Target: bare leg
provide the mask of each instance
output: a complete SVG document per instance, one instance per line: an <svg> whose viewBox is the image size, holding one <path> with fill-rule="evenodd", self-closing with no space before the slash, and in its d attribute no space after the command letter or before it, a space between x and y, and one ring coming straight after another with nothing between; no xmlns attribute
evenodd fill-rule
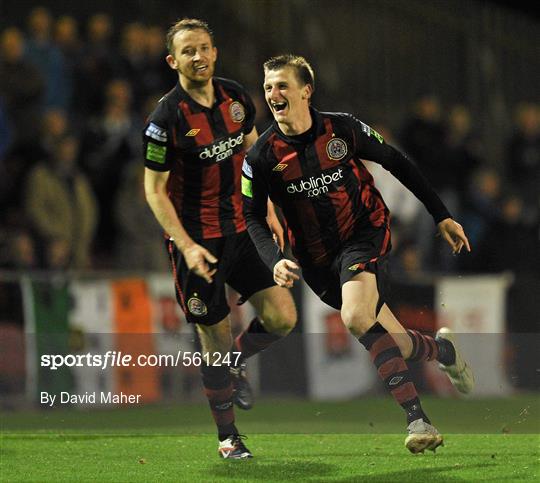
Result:
<svg viewBox="0 0 540 483"><path fill-rule="evenodd" d="M285 288L277 286L273 286L256 293L249 299L261 319L265 328L268 332L284 337L295 327L297 320L297 313L294 301L289 290Z"/></svg>

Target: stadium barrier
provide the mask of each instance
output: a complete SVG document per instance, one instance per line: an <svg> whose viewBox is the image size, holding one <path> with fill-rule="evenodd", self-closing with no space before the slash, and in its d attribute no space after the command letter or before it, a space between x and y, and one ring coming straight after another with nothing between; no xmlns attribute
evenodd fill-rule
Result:
<svg viewBox="0 0 540 483"><path fill-rule="evenodd" d="M25 274L2 272L0 276L0 382L4 405L19 407L52 402L42 394L80 395L67 403L81 406L99 404L130 404L130 400L93 401L83 396L97 393L139 395L137 403L199 401L203 398L199 380L200 348L191 326L187 324L175 299L174 288L169 274L39 273ZM294 292L301 318L297 329L285 339L250 362L250 377L256 390L263 395L292 395L317 400L342 400L383 391L366 351L345 330L338 312L326 306L302 283ZM508 349L508 335L506 331L507 297L512 278L507 275L496 276L440 277L416 283L395 283L389 304L397 316L407 327L434 333L442 325L450 326L458 335L459 343L477 375L477 385L473 396L506 396L514 389L505 359ZM420 389L448 397L456 394L446 378L434 364L412 364L411 368ZM230 292L234 334L248 324L254 313L248 305L236 306L238 295Z"/></svg>

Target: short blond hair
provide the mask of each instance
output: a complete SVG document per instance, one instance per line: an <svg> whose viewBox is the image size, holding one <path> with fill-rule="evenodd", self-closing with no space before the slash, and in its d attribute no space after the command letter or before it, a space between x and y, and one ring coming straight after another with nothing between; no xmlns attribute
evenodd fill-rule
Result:
<svg viewBox="0 0 540 483"><path fill-rule="evenodd" d="M210 37L213 46L214 44L214 40L213 33L208 24L204 21L199 19L191 18L183 18L172 25L169 29L166 36L166 45L168 52L172 55L174 55L174 47L173 43L174 37L177 33L181 31L186 30L190 31L199 29L205 31Z"/></svg>
<svg viewBox="0 0 540 483"><path fill-rule="evenodd" d="M285 67L291 67L295 70L298 81L303 85L310 85L313 92L315 88L314 70L304 57L291 54L285 54L273 57L272 57L263 64L264 72L281 69Z"/></svg>

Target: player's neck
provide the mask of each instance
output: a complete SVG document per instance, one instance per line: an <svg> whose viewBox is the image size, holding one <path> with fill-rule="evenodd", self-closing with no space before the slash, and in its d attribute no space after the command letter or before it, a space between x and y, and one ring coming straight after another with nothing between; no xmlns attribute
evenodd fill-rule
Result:
<svg viewBox="0 0 540 483"><path fill-rule="evenodd" d="M191 81L183 76L180 76L180 83L185 92L194 100L199 104L205 107L210 108L214 105L216 99L215 96L215 92L213 84L212 79L210 79L206 82L204 84Z"/></svg>
<svg viewBox="0 0 540 483"><path fill-rule="evenodd" d="M278 122L278 125L281 131L287 136L295 136L300 135L308 131L312 126L313 122L311 114L308 110L302 117L293 121L289 122Z"/></svg>

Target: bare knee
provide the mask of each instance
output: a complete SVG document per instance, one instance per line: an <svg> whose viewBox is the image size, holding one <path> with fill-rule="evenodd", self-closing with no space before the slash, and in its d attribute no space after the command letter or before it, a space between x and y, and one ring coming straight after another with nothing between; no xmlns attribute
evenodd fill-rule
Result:
<svg viewBox="0 0 540 483"><path fill-rule="evenodd" d="M285 336L293 330L297 322L297 313L294 301L289 291L281 287L273 287L258 299L253 302L266 330L271 333L281 336Z"/></svg>
<svg viewBox="0 0 540 483"><path fill-rule="evenodd" d="M271 333L281 336L287 336L294 328L297 321L297 314L293 303L289 306L279 307L275 310L261 315L262 322L266 330Z"/></svg>
<svg viewBox="0 0 540 483"><path fill-rule="evenodd" d="M355 304L348 306L343 306L341 310L341 316L344 324L355 337L360 337L366 333L376 322L375 310L367 304Z"/></svg>

